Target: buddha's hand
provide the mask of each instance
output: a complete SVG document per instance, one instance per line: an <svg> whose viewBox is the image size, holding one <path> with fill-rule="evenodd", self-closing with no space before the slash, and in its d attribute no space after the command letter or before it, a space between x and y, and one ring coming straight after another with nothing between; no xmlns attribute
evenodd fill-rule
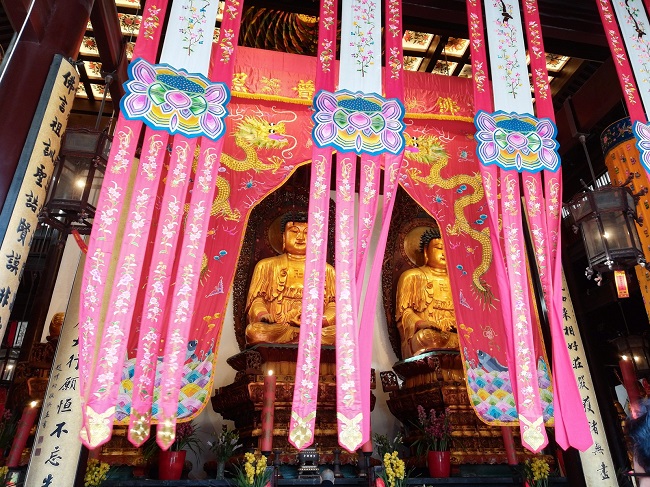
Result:
<svg viewBox="0 0 650 487"><path fill-rule="evenodd" d="M257 321L260 322L270 323L274 323L273 317L270 313L266 313L262 312L257 315Z"/></svg>
<svg viewBox="0 0 650 487"><path fill-rule="evenodd" d="M416 322L416 329L420 330L425 329L437 329L438 327L433 322L425 320L420 320Z"/></svg>

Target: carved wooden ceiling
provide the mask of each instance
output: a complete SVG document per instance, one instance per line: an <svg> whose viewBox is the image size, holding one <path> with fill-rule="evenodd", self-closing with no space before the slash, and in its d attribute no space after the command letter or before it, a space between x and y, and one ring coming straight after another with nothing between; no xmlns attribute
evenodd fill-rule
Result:
<svg viewBox="0 0 650 487"><path fill-rule="evenodd" d="M547 59L560 136L567 168L576 167L576 173L582 173L581 151L573 157L567 152L576 144L566 120L567 107L566 100L571 97L575 105L580 129L596 131L611 121L612 112L620 116L620 93L611 62L611 58L595 2L591 0L538 0L545 46L549 54ZM126 67L139 31L142 0L95 0L90 22L79 53L82 85L79 90L73 115L91 117L97 115L103 91L105 73L111 73L114 79L109 88L109 101L103 111L107 118L114 112L110 98L117 99L123 94L122 85L126 79ZM405 67L409 69L453 76L471 76L471 60L469 55L465 0L403 0ZM246 0L244 18L239 41L240 45L310 55L314 55L317 31L318 0ZM27 0L1 0L4 8L0 8L0 46L6 49L11 36L7 16L16 26L16 5ZM593 103L596 96L600 103Z"/></svg>

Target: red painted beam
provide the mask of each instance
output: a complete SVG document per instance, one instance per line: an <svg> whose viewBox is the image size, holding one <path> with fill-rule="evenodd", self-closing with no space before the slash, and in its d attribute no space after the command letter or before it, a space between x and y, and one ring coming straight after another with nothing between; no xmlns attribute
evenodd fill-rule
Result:
<svg viewBox="0 0 650 487"><path fill-rule="evenodd" d="M75 57L78 52L94 0L38 0L39 7L32 9L28 22L35 30L34 34L24 35L18 39L8 61L0 85L0 105L5 113L11 116L0 117L0 203L3 206L37 106L49 68L56 53L68 57ZM9 0L5 3L14 3Z"/></svg>

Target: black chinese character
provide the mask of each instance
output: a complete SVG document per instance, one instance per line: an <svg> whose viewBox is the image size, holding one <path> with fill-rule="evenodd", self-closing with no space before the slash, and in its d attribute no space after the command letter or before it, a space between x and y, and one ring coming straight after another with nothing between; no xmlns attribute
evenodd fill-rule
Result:
<svg viewBox="0 0 650 487"><path fill-rule="evenodd" d="M42 188L43 186L42 181L47 178L48 174L44 171L46 167L42 164L40 164L36 171L36 173L32 175L36 178L35 184L40 187Z"/></svg>
<svg viewBox="0 0 650 487"><path fill-rule="evenodd" d="M579 389L590 390L586 384L585 375L581 375L579 376L578 377L578 383Z"/></svg>
<svg viewBox="0 0 650 487"><path fill-rule="evenodd" d="M75 370L78 370L78 364L79 360L74 354L72 355L71 355L67 363L68 368L71 368L74 361L75 365Z"/></svg>
<svg viewBox="0 0 650 487"><path fill-rule="evenodd" d="M62 123L57 120L59 119L55 116L53 121L51 122L50 127L55 134L60 138L61 137Z"/></svg>
<svg viewBox="0 0 650 487"><path fill-rule="evenodd" d="M589 412L593 414L594 412L591 406L590 399L590 398L588 395L587 397L583 399L583 407L585 412Z"/></svg>
<svg viewBox="0 0 650 487"><path fill-rule="evenodd" d="M573 369L577 370L578 369L582 369L583 367L580 357L575 357L573 360Z"/></svg>
<svg viewBox="0 0 650 487"><path fill-rule="evenodd" d="M39 201L38 200L38 196L34 195L32 190L31 190L29 194L25 194L26 200L25 206L30 209L31 209L33 213L37 213ZM44 173L43 174L43 178L44 177L48 176ZM42 179L38 181L42 184ZM43 166L41 165L41 167L45 167Z"/></svg>
<svg viewBox="0 0 650 487"><path fill-rule="evenodd" d="M62 76L64 79L64 87L68 89L68 94L70 94L74 90L74 86L76 82L76 76L74 76L71 72L67 72L66 74Z"/></svg>
<svg viewBox="0 0 650 487"><path fill-rule="evenodd" d="M9 299L12 292L8 286L6 287L0 288L0 304L3 308L9 304Z"/></svg>
<svg viewBox="0 0 650 487"><path fill-rule="evenodd" d="M55 435L58 437L56 438L61 438L61 434L66 433L67 435L68 431L68 430L63 428L65 427L66 422L61 422L56 425L56 427L49 436L51 437Z"/></svg>
<svg viewBox="0 0 650 487"><path fill-rule="evenodd" d="M6 267L9 271L15 273L13 274L17 276L20 265L21 255L16 253L12 250L11 254L6 254L7 260Z"/></svg>
<svg viewBox="0 0 650 487"><path fill-rule="evenodd" d="M604 455L604 450L602 446L598 443L595 443L594 446L593 454L595 455L599 454Z"/></svg>
<svg viewBox="0 0 650 487"><path fill-rule="evenodd" d="M44 148L43 151L43 155L50 158L53 163L55 162L56 154L56 150L51 149L51 139L48 138L47 142L43 141Z"/></svg>
<svg viewBox="0 0 650 487"><path fill-rule="evenodd" d="M21 219L15 232L19 234L17 241L21 243L24 246L26 242L26 238L31 230L31 224L27 222L25 218L21 218Z"/></svg>
<svg viewBox="0 0 650 487"><path fill-rule="evenodd" d="M74 339L73 340L73 345L71 346L76 347L77 347L79 342L79 340L80 339L76 338Z"/></svg>
<svg viewBox="0 0 650 487"><path fill-rule="evenodd" d="M73 389L71 390L76 390L76 386L77 378L75 377L67 377L65 380L64 384L58 389L61 391L68 390Z"/></svg>
<svg viewBox="0 0 650 487"><path fill-rule="evenodd" d="M67 98L63 96L60 96L59 98L61 102L59 106L59 111L64 114L68 103Z"/></svg>
<svg viewBox="0 0 650 487"><path fill-rule="evenodd" d="M605 480L610 478L607 471L607 466L603 463L605 462L601 462L601 466L600 467L597 471L601 474L601 480Z"/></svg>
<svg viewBox="0 0 650 487"><path fill-rule="evenodd" d="M590 422L590 427L593 433L597 435L598 433L598 424L595 419Z"/></svg>
<svg viewBox="0 0 650 487"><path fill-rule="evenodd" d="M71 412L72 410L72 400L71 398L67 398L59 401L59 403L57 406L57 413L60 414L64 412Z"/></svg>
<svg viewBox="0 0 650 487"><path fill-rule="evenodd" d="M45 461L45 463L49 463L54 466L58 466L60 465L59 461L64 457L59 456L60 449L58 445L53 449L55 450L50 453L50 457L49 459Z"/></svg>
<svg viewBox="0 0 650 487"><path fill-rule="evenodd" d="M572 341L574 342L569 342L567 345L568 349L571 350L578 351L578 345L576 340Z"/></svg>
<svg viewBox="0 0 650 487"><path fill-rule="evenodd" d="M570 335L575 336L575 332L574 331L573 326L565 326L564 328L564 332L566 336Z"/></svg>
<svg viewBox="0 0 650 487"><path fill-rule="evenodd" d="M49 473L47 477L43 479L41 487L50 487L53 480L53 475Z"/></svg>

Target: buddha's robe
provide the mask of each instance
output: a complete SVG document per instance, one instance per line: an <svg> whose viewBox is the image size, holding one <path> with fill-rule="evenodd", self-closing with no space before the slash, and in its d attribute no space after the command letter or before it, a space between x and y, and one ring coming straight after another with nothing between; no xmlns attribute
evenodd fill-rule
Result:
<svg viewBox="0 0 650 487"><path fill-rule="evenodd" d="M249 324L246 328L246 342L250 345L261 343L297 343L301 321L304 272L304 259L294 258L286 254L260 260L256 265L252 277L247 300L246 309ZM327 264L325 284L323 317L325 318L322 330L322 345L335 345L335 271L331 265ZM261 317L266 314L270 315L270 322L261 321Z"/></svg>
<svg viewBox="0 0 650 487"><path fill-rule="evenodd" d="M400 277L397 288L396 305L396 319L401 338L402 359L405 359L433 349L457 348L459 343L456 328L456 322L449 279L447 274L426 266L406 270Z"/></svg>

